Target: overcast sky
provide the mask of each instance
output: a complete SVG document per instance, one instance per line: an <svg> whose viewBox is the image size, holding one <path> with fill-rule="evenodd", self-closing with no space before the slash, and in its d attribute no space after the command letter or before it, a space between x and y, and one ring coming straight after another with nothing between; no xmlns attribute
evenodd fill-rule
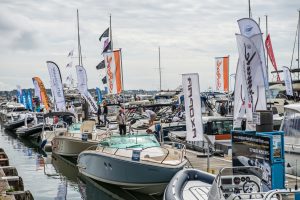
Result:
<svg viewBox="0 0 300 200"><path fill-rule="evenodd" d="M48 60L56 62L60 68L64 81L69 72L65 67L72 59L67 57L69 51L74 49L77 55L76 9L78 8L80 13L80 29L83 59L83 64L87 71L89 88L103 87L100 78L100 71L94 68L102 60L100 44L98 38L109 25L109 14L112 14L112 24L114 48L122 48L125 89L159 89L158 60L158 45L161 49L162 83L163 89L173 89L181 84L181 74L198 72L200 76L200 87L202 91L214 86L214 57L230 55L230 74L235 73L238 54L235 36L238 31L237 19L248 16L248 0L110 0L106 1L92 0L25 0L0 0L0 61L0 90L8 90L15 89L17 84L25 88L33 87L31 78L38 75L49 88L49 77L46 64ZM265 17L267 13L269 20L269 31L272 40L274 52L278 66L290 65L298 17L299 0L252 0L252 16L256 21L260 16L262 32L265 32ZM77 59L73 58L73 65L77 64Z"/></svg>

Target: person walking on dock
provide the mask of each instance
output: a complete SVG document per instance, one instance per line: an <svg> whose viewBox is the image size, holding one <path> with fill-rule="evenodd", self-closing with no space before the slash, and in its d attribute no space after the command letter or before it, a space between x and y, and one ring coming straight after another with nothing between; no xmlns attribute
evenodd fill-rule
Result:
<svg viewBox="0 0 300 200"><path fill-rule="evenodd" d="M105 127L107 122L109 125L110 122L107 118L108 113L108 109L107 104L106 102L103 102L103 111L104 121Z"/></svg>
<svg viewBox="0 0 300 200"><path fill-rule="evenodd" d="M152 126L154 121L155 120L157 116L155 112L151 110L149 110L147 109L146 111L144 107L144 111L147 116L148 116L149 120L149 126Z"/></svg>
<svg viewBox="0 0 300 200"><path fill-rule="evenodd" d="M101 105L99 104L98 103L97 114L98 125L100 125L100 121L103 125L104 122L100 119L101 115Z"/></svg>
<svg viewBox="0 0 300 200"><path fill-rule="evenodd" d="M123 136L121 135L126 135L126 123L127 119L123 109L120 109L119 112L118 116L117 114L117 118L116 120L119 126L120 135Z"/></svg>

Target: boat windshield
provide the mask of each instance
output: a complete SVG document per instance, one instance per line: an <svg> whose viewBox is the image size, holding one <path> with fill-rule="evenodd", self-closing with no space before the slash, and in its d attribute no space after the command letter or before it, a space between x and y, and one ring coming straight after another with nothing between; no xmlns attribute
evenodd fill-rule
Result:
<svg viewBox="0 0 300 200"><path fill-rule="evenodd" d="M283 119L281 130L285 132L285 135L290 136L294 136L299 135L300 125L300 113L297 111L290 109L286 109L285 114L284 121Z"/></svg>
<svg viewBox="0 0 300 200"><path fill-rule="evenodd" d="M152 147L159 147L160 145L154 135L129 135L127 136L114 136L105 139L99 143L100 146L114 148L124 148L122 149L129 148L143 148L141 149Z"/></svg>
<svg viewBox="0 0 300 200"><path fill-rule="evenodd" d="M74 123L68 127L68 131L80 131L80 130L82 123Z"/></svg>
<svg viewBox="0 0 300 200"><path fill-rule="evenodd" d="M230 132L233 128L233 120L214 120L216 121L209 122L205 124L204 125L204 132L208 135L214 135L225 134L229 134Z"/></svg>

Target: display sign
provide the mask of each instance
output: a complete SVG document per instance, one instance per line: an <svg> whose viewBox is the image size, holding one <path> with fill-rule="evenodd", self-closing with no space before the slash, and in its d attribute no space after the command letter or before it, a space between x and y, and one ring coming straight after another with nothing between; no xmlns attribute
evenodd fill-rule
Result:
<svg viewBox="0 0 300 200"><path fill-rule="evenodd" d="M257 125L261 125L260 114L259 112L254 112L253 115L253 123Z"/></svg>
<svg viewBox="0 0 300 200"><path fill-rule="evenodd" d="M259 136L252 134L247 134L239 132L232 132L232 155L233 155L232 159L233 167L242 166L249 166L258 167L262 170L263 174L262 180L270 190L272 187L271 160L270 149L270 138L268 137Z"/></svg>
<svg viewBox="0 0 300 200"><path fill-rule="evenodd" d="M132 160L135 161L140 161L140 150L133 150L132 153Z"/></svg>

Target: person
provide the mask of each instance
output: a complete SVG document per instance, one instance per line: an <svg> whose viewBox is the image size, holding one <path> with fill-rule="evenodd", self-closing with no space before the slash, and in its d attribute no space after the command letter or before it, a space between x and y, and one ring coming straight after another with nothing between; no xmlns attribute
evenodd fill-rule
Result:
<svg viewBox="0 0 300 200"><path fill-rule="evenodd" d="M117 118L116 120L119 126L120 135L123 136L121 135L126 135L126 121L127 119L123 109L120 109L119 112L118 116L117 114Z"/></svg>
<svg viewBox="0 0 300 200"><path fill-rule="evenodd" d="M107 121L108 125L110 122L107 118L108 113L108 109L107 104L106 102L103 102L103 110L104 122L105 126Z"/></svg>
<svg viewBox="0 0 300 200"><path fill-rule="evenodd" d="M220 114L221 116L225 116L227 114L225 106L225 104L223 101L220 107Z"/></svg>
<svg viewBox="0 0 300 200"><path fill-rule="evenodd" d="M97 114L98 124L99 126L101 121L102 125L104 122L100 119L101 113L101 106L102 105L98 104Z"/></svg>
<svg viewBox="0 0 300 200"><path fill-rule="evenodd" d="M155 112L151 110L146 109L148 110L146 110L144 109L145 114L148 116L149 120L149 126L152 126L154 121L157 116Z"/></svg>

